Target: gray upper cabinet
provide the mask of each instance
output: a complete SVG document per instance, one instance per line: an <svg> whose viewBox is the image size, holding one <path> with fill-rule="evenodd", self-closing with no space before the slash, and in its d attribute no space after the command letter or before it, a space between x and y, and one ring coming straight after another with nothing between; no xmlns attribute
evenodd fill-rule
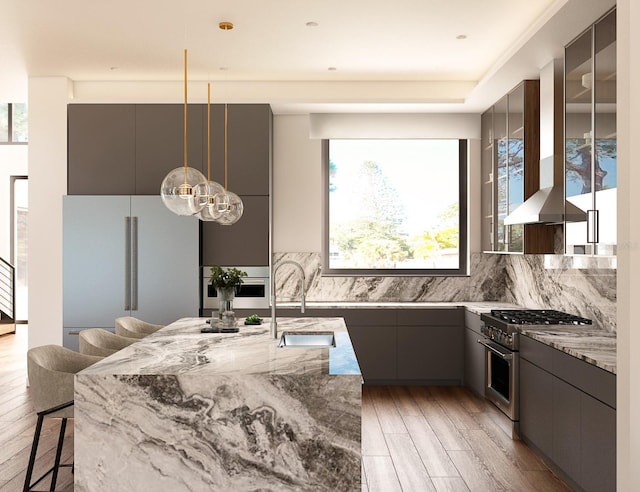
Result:
<svg viewBox="0 0 640 492"><path fill-rule="evenodd" d="M201 231L202 243L202 265L245 266L264 266L270 264L270 222L269 218L270 202L270 178L272 155L272 113L269 105L263 104L227 105L227 161L228 177L227 188L241 197L244 204L244 212L242 218L236 223L230 226L221 225L214 222L203 222ZM211 124L211 175L213 179L224 186L224 153L225 149L224 130L225 125L224 105L212 105ZM205 107L203 115L205 140L204 168L206 173L207 163L206 146L207 112Z"/></svg>
<svg viewBox="0 0 640 492"><path fill-rule="evenodd" d="M269 196L243 196L244 212L242 218L234 224L229 226L211 222L202 222L202 257L203 265L241 266L262 266L269 265Z"/></svg>
<svg viewBox="0 0 640 492"><path fill-rule="evenodd" d="M170 170L184 165L184 106L179 104L73 104L68 106L68 195L159 195L162 180ZM203 172L203 105L188 105L188 165Z"/></svg>
<svg viewBox="0 0 640 492"><path fill-rule="evenodd" d="M135 104L70 104L68 108L68 195L129 195L135 193L135 160L136 156L135 125Z"/></svg>
<svg viewBox="0 0 640 492"><path fill-rule="evenodd" d="M137 104L136 109L135 140L135 195L159 195L163 178L173 169L184 165L184 106L180 104ZM188 165L206 174L206 168L203 168L203 142L205 135L203 128L203 105L188 105Z"/></svg>
<svg viewBox="0 0 640 492"><path fill-rule="evenodd" d="M228 189L241 196L250 195L269 195L269 177L271 164L272 146L272 114L269 104L230 104L227 108L227 152L228 174ZM224 150L225 146L224 135L224 105L214 104L211 110L211 134L212 178L224 186ZM203 116L204 126L204 134L206 135L206 122L207 112L205 107ZM206 147L207 143L205 137L204 146L205 163L204 167L206 172Z"/></svg>

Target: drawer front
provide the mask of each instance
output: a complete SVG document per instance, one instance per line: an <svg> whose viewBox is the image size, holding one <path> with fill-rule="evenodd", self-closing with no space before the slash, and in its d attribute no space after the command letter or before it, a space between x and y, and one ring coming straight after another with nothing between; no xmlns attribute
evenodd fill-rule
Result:
<svg viewBox="0 0 640 492"><path fill-rule="evenodd" d="M468 329L472 330L478 334L481 334L481 327L483 323L481 320L480 315L470 312L465 310L465 325Z"/></svg>
<svg viewBox="0 0 640 492"><path fill-rule="evenodd" d="M447 309L440 308L428 309L404 309L398 310L398 315L397 322L398 326L462 326L464 322L464 308L456 308Z"/></svg>
<svg viewBox="0 0 640 492"><path fill-rule="evenodd" d="M553 353L555 349L526 336L520 336L520 357L527 360L532 363L545 370L552 372L553 364Z"/></svg>
<svg viewBox="0 0 640 492"><path fill-rule="evenodd" d="M613 408L616 409L616 376L613 374L598 367L558 350L553 349L553 373L558 377L575 386L583 391Z"/></svg>

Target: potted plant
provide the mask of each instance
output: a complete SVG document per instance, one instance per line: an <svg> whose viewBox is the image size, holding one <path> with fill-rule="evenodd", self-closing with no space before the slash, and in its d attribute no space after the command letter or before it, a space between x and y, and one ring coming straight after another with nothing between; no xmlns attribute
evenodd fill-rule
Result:
<svg viewBox="0 0 640 492"><path fill-rule="evenodd" d="M238 289L243 282L243 277L247 277L247 273L236 268L229 268L225 269L215 264L211 269L210 284L216 288L219 305L218 319L224 320L228 317L234 318L233 309L233 300Z"/></svg>

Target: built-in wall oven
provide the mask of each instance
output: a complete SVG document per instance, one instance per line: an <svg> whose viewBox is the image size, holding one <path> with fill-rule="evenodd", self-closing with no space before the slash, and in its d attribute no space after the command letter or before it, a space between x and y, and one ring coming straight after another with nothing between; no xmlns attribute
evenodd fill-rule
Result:
<svg viewBox="0 0 640 492"><path fill-rule="evenodd" d="M235 309L269 309L270 305L270 269L268 266L262 267L257 267L237 266L237 268L247 273L247 276L243 278L243 282L237 290L233 304ZM209 283L211 267L205 266L201 270L202 294L202 310L218 309L219 305L216 289Z"/></svg>
<svg viewBox="0 0 640 492"><path fill-rule="evenodd" d="M513 422L513 434L515 438L519 432L519 332L521 325L576 325L591 324L591 320L554 310L537 310L523 309L521 310L493 310L489 313L481 314L481 319L484 323L480 330L485 337L477 341L485 347L486 360L485 367L485 397L506 415Z"/></svg>

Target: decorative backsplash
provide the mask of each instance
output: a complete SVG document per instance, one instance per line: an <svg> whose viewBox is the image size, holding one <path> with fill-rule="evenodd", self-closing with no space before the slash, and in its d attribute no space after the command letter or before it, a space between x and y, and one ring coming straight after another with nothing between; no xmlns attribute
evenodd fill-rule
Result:
<svg viewBox="0 0 640 492"><path fill-rule="evenodd" d="M558 255L509 255L476 253L470 256L470 277L338 277L321 275L321 255L317 253L274 253L274 267L284 260L292 260L301 264L306 274L306 300L312 302L334 301L347 302L433 302L488 301L508 302L535 309L556 309L596 320L608 331L616 331L616 275L615 262L596 258L574 258ZM300 282L293 267L284 264L277 273L276 282L279 301L296 301L300 295Z"/></svg>

